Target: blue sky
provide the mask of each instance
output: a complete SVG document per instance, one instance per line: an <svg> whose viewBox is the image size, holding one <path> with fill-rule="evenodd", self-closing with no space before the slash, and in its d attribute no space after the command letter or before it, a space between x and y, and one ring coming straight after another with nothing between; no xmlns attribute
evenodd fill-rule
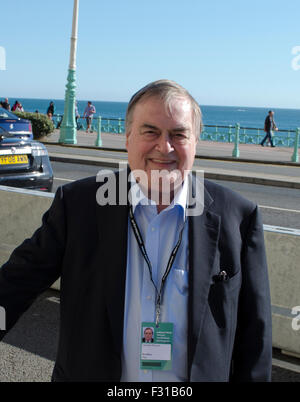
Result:
<svg viewBox="0 0 300 402"><path fill-rule="evenodd" d="M300 108L300 62L295 62L299 70L292 69L291 62L298 55L292 55L292 49L300 44L300 0L211 0L207 1L195 0L80 0L77 53L77 99L117 101L128 101L133 93L148 82L162 78L173 79L188 89L201 105L228 105L294 108ZM5 49L5 70L0 70L0 98L7 96L13 98L24 97L64 99L68 67L73 5L73 0L53 0L49 1L31 0L14 0L14 2L1 2L1 24L0 49Z"/></svg>

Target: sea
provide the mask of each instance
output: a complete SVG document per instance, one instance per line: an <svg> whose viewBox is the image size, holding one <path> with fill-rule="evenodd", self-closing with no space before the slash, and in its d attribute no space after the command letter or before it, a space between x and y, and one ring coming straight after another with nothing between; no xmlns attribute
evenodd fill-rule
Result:
<svg viewBox="0 0 300 402"><path fill-rule="evenodd" d="M250 128L263 128L265 118L268 113L269 108L255 107L231 106L222 106L200 105L202 112L204 125L208 125L227 126L239 123L241 127ZM109 118L113 119L118 118L124 119L128 102L96 101L91 101L96 109L96 116L100 116L103 118ZM300 126L300 109L294 109L272 108L275 112L274 117L277 127L281 130L294 130ZM64 111L64 99L46 99L24 98L18 98L17 100L22 103L24 110L30 112L34 112L37 110L41 113L46 113L50 101L53 101L55 106L55 114L63 115ZM87 104L87 100L77 100L78 108L80 115L82 115ZM9 100L11 107L14 103L15 99L11 98Z"/></svg>

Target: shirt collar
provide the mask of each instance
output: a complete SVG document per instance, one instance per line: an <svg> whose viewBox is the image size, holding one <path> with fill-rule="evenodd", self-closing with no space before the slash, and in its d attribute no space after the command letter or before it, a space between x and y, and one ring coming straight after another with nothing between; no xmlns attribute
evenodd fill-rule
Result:
<svg viewBox="0 0 300 402"><path fill-rule="evenodd" d="M149 205L156 206L156 203L145 195L137 182L132 172L130 172L129 180L131 184L129 192L129 200L131 204L133 209L133 214L138 205ZM188 183L189 181L187 176L183 183L183 184L180 188L176 193L174 198L170 205L162 211L166 211L170 210L176 206L178 206L182 209L183 215L184 220L186 215L186 210L188 191Z"/></svg>

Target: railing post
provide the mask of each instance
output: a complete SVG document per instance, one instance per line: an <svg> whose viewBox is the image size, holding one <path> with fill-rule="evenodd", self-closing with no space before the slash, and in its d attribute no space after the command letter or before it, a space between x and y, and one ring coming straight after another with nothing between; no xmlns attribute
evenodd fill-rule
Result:
<svg viewBox="0 0 300 402"><path fill-rule="evenodd" d="M60 127L62 120L63 116L59 115L61 114L55 114L57 115L53 115L53 117L54 119L53 119L52 119L54 126L55 124L55 128L57 129ZM55 119L55 120L54 122L53 120Z"/></svg>
<svg viewBox="0 0 300 402"><path fill-rule="evenodd" d="M239 157L239 135L240 125L238 122L235 126L235 143L234 148L232 154L233 157Z"/></svg>
<svg viewBox="0 0 300 402"><path fill-rule="evenodd" d="M201 140L205 134L205 127L203 123L202 128L201 130L200 128L199 139L200 140Z"/></svg>
<svg viewBox="0 0 300 402"><path fill-rule="evenodd" d="M228 137L228 141L230 144L231 140L231 136L232 132L231 133L232 125L229 125Z"/></svg>
<svg viewBox="0 0 300 402"><path fill-rule="evenodd" d="M296 130L295 137L294 150L291 160L293 162L297 162L299 161L298 152L299 142L299 138L300 128L297 128Z"/></svg>
<svg viewBox="0 0 300 402"><path fill-rule="evenodd" d="M95 146L100 147L102 146L101 129L101 118L99 115L97 118L97 135L96 139Z"/></svg>
<svg viewBox="0 0 300 402"><path fill-rule="evenodd" d="M118 121L118 133L121 134L122 133L121 122L121 118L119 118Z"/></svg>

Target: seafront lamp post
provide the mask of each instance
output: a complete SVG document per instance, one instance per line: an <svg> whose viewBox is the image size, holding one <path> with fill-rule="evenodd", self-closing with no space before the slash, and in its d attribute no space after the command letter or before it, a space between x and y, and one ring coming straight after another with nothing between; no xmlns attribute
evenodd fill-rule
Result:
<svg viewBox="0 0 300 402"><path fill-rule="evenodd" d="M77 135L77 129L75 115L75 99L76 77L76 54L77 42L78 20L78 14L79 0L74 0L72 30L70 52L70 60L65 95L64 114L61 126L59 142L67 144L76 144L77 142L76 133Z"/></svg>

